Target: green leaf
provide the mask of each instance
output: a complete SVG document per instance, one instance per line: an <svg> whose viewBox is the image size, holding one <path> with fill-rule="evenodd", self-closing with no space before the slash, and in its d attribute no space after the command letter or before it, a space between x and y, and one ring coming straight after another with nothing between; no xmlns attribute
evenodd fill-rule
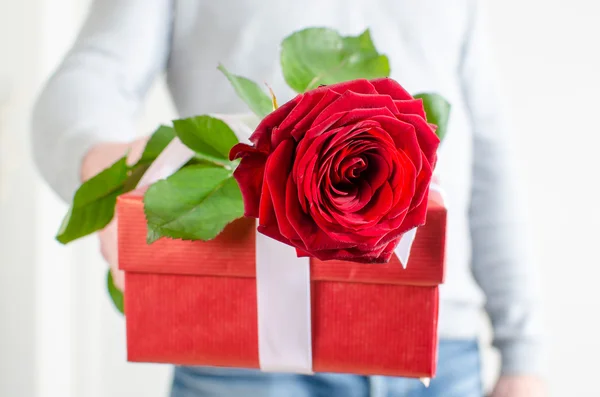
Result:
<svg viewBox="0 0 600 397"><path fill-rule="evenodd" d="M146 145L140 160L132 167L128 167L125 156L112 165L81 185L76 193L71 207L63 220L61 227L56 237L58 241L64 244L85 236L102 229L111 221L114 215L117 196L134 189L146 170L175 136L173 128L161 125L152 135Z"/></svg>
<svg viewBox="0 0 600 397"><path fill-rule="evenodd" d="M217 236L227 224L242 216L244 212L244 207L241 192L230 170L215 166L202 165L183 168L168 178L160 181L151 186L147 191L144 198L144 204L148 228L148 239L150 244L160 236L190 240L210 240Z"/></svg>
<svg viewBox="0 0 600 397"><path fill-rule="evenodd" d="M268 95L262 90L258 84L244 77L231 74L223 65L219 65L218 68L228 79L238 95L250 108L261 119L273 111L273 106L272 101Z"/></svg>
<svg viewBox="0 0 600 397"><path fill-rule="evenodd" d="M108 270L107 275L107 288L111 299L116 309L124 315L124 298L123 294L115 285L113 279L112 274L110 270Z"/></svg>
<svg viewBox="0 0 600 397"><path fill-rule="evenodd" d="M229 153L232 147L239 142L235 134L227 124L219 119L204 115L185 119L175 120L174 122L175 133L186 146L195 151L198 157L220 164L230 164L229 157Z"/></svg>
<svg viewBox="0 0 600 397"><path fill-rule="evenodd" d="M147 234L147 239L146 237L147 243L147 244L151 244L163 237L159 232L153 229L148 229Z"/></svg>
<svg viewBox="0 0 600 397"><path fill-rule="evenodd" d="M139 160L130 170L129 176L124 184L124 192L128 192L136 188L137 185L145 173L152 163L156 159L172 140L175 136L174 128L162 125L150 137Z"/></svg>
<svg viewBox="0 0 600 397"><path fill-rule="evenodd" d="M123 192L123 185L128 176L128 169L125 156L112 165L81 185L75 194L72 205L65 217L56 238L60 243L65 244L104 228L111 220L114 214L117 196Z"/></svg>
<svg viewBox="0 0 600 397"><path fill-rule="evenodd" d="M174 128L167 126L160 126L152 135L145 146L144 151L140 159L137 164L141 164L150 163L154 161L158 156L172 140L175 136Z"/></svg>
<svg viewBox="0 0 600 397"><path fill-rule="evenodd" d="M123 193L125 193L135 189L137 185L145 173L152 163L151 162L147 163L137 164L131 168L128 174L128 178L125 181L123 185Z"/></svg>
<svg viewBox="0 0 600 397"><path fill-rule="evenodd" d="M317 87L322 84L327 85L360 78L370 79L389 76L390 72L389 62L387 57L378 53L372 41L369 30L364 31L360 36L341 36L337 31L326 28L309 28L294 33L283 40L281 51L281 64L284 77L288 85L297 92L301 93Z"/></svg>
<svg viewBox="0 0 600 397"><path fill-rule="evenodd" d="M447 126L449 118L451 107L450 103L441 96L434 93L419 93L413 97L422 99L426 115L427 120L429 123L434 124L438 127L436 133L442 141L447 131Z"/></svg>

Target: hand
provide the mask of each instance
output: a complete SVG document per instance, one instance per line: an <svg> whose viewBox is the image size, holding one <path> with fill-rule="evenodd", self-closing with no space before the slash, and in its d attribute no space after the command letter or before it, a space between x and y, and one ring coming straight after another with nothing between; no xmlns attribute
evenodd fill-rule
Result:
<svg viewBox="0 0 600 397"><path fill-rule="evenodd" d="M81 176L82 181L89 179L113 163L125 154L129 149L128 163L133 164L140 158L148 138L141 138L129 144L123 143L104 143L94 146L86 155L82 163ZM116 215L109 224L104 229L99 232L100 250L102 255L110 267L114 283L117 288L122 291L124 290L124 273L118 269L117 240L117 236Z"/></svg>
<svg viewBox="0 0 600 397"><path fill-rule="evenodd" d="M546 397L547 394L544 383L539 379L532 376L518 376L501 376L498 381L490 397Z"/></svg>
<svg viewBox="0 0 600 397"><path fill-rule="evenodd" d="M109 265L115 287L121 291L124 291L125 281L124 272L118 268L117 229L116 215L109 224L102 230L98 234L100 245L100 249L101 253L108 265Z"/></svg>

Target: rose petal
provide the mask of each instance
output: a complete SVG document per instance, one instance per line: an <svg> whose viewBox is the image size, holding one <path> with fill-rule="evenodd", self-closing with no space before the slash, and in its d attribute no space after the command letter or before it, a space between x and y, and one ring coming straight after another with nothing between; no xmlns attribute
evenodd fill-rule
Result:
<svg viewBox="0 0 600 397"><path fill-rule="evenodd" d="M343 225L351 228L370 222L370 220L366 220L361 216L355 216L354 213L359 211L373 201L373 197L374 191L368 182L363 180L352 194L337 200L332 200L331 204L333 207L332 215Z"/></svg>
<svg viewBox="0 0 600 397"><path fill-rule="evenodd" d="M351 178L353 179L358 178L363 171L367 169L368 165L368 160L360 156L356 156L352 157L350 156L342 157L342 161L339 165L339 170L338 174L343 178L347 180Z"/></svg>
<svg viewBox="0 0 600 397"><path fill-rule="evenodd" d="M262 190L260 206L259 221L258 231L270 237L282 242L287 242L287 239L282 236L279 230L277 219L273 206L271 195L268 185L268 182L265 180L262 186Z"/></svg>
<svg viewBox="0 0 600 397"><path fill-rule="evenodd" d="M276 221L281 235L291 240L299 238L297 234L288 221L286 213L286 191L287 181L290 176L292 165L294 149L293 139L289 138L281 143L270 156L265 167L265 179L267 182L273 207L276 217Z"/></svg>
<svg viewBox="0 0 600 397"><path fill-rule="evenodd" d="M416 180L417 178L416 171L413 164L403 151L397 151L395 159L397 161L397 165L393 170L397 172L394 176L398 178L393 178L394 182L399 184L397 185L392 185L394 193L394 207L389 213L387 217L389 219L395 218L404 212L410 209L411 204L416 192L417 186Z"/></svg>
<svg viewBox="0 0 600 397"><path fill-rule="evenodd" d="M374 86L378 93L390 95L394 100L409 100L414 99L399 83L392 79L388 78L382 78L371 80L371 84Z"/></svg>
<svg viewBox="0 0 600 397"><path fill-rule="evenodd" d="M298 248L296 248L296 253L297 257L309 257L314 256L312 255L306 251L302 249Z"/></svg>
<svg viewBox="0 0 600 397"><path fill-rule="evenodd" d="M320 157L326 159L327 154L320 154L325 152L323 145L327 144L332 137L342 139L350 132L352 132L352 126L348 126L326 131L326 133L318 135L317 137L307 136L302 140L299 143L296 150L296 158L293 170L294 178L298 184L300 180L306 178L307 169L307 165L314 160ZM334 123L334 120L328 120L322 125L317 126L319 129L326 126L329 122Z"/></svg>
<svg viewBox="0 0 600 397"><path fill-rule="evenodd" d="M359 263L373 264L378 263L385 263L389 261L395 247L392 242L387 244L365 249L355 247L347 249L331 250L322 250L314 252L313 255L320 260L324 261L333 260L338 260L351 261Z"/></svg>
<svg viewBox="0 0 600 397"><path fill-rule="evenodd" d="M313 256L322 261L337 260L348 261L352 261L356 256L356 254L345 250L340 249L338 250L322 250L314 252ZM360 262L361 261L355 261Z"/></svg>
<svg viewBox="0 0 600 397"><path fill-rule="evenodd" d="M381 243L376 245L375 247L367 248L357 248L357 256L365 263L387 263L391 257L393 253L394 241L383 244Z"/></svg>
<svg viewBox="0 0 600 397"><path fill-rule="evenodd" d="M380 124L381 128L387 132L393 140L396 146L404 151L412 162L418 173L421 168L422 154L416 134L415 128L411 124L401 121L394 117L380 116L376 116L371 119Z"/></svg>
<svg viewBox="0 0 600 397"><path fill-rule="evenodd" d="M385 107L381 107L377 108L357 109L351 112L349 112L335 123L332 128L343 126L352 125L365 120L369 120L377 116L387 116L395 119L395 116L389 108Z"/></svg>
<svg viewBox="0 0 600 397"><path fill-rule="evenodd" d="M396 238L395 240L390 241L380 253L376 259L377 262L381 263L385 263L389 262L389 261L394 254L394 251L398 245L400 241L400 238Z"/></svg>
<svg viewBox="0 0 600 397"><path fill-rule="evenodd" d="M386 182L380 189L373 193L373 195L367 205L359 211L351 214L347 214L349 219L351 219L356 216L369 223L377 222L385 216L385 215L390 209L393 204L393 192L390 186Z"/></svg>
<svg viewBox="0 0 600 397"><path fill-rule="evenodd" d="M396 158L400 165L395 165L398 169L402 179L401 185L403 189L392 189L394 196L393 201L395 206L388 211L384 218L380 220L377 224L365 229L356 230L355 233L363 237L364 244L379 244L388 241L398 235L398 233L392 233L399 228L409 210L413 196L414 188L414 169L408 159L400 155Z"/></svg>
<svg viewBox="0 0 600 397"><path fill-rule="evenodd" d="M420 147L430 164L434 161L438 147L440 143L440 139L435 133L426 121L426 120L419 116L406 114L398 114L397 118L402 121L409 123L415 127L416 135Z"/></svg>
<svg viewBox="0 0 600 397"><path fill-rule="evenodd" d="M369 159L369 166L367 170L365 178L367 179L374 190L375 190L382 186L384 182L388 181L392 173L391 169L393 166L388 160L385 155L385 153L382 149L382 153L376 152L365 154Z"/></svg>
<svg viewBox="0 0 600 397"><path fill-rule="evenodd" d="M337 229L334 224L327 230L327 234L334 240L344 242L348 244L352 247L365 249L375 247L379 242L390 230L386 228L382 228L378 223L372 227L364 229L353 229L349 231L347 227L338 225Z"/></svg>
<svg viewBox="0 0 600 397"><path fill-rule="evenodd" d="M242 158L248 156L256 154L261 155L265 155L269 152L263 152L257 149L253 146L243 143L239 143L234 145L230 151L229 156L229 160L232 161L238 158Z"/></svg>
<svg viewBox="0 0 600 397"><path fill-rule="evenodd" d="M352 145L356 145L359 141L361 146L364 151L364 146L369 141L357 138L362 134L364 134L372 128L378 127L378 124L372 121L368 120L367 121L363 121L354 125L350 125L331 130L335 133L324 150L325 150L328 155L332 150L336 154L340 148L349 147ZM326 136L330 136L329 131Z"/></svg>
<svg viewBox="0 0 600 397"><path fill-rule="evenodd" d="M357 93L364 94L378 94L378 92L370 81L366 79L356 79L348 81L334 84L326 86L327 89L334 91L340 94L344 94L345 92L350 91Z"/></svg>
<svg viewBox="0 0 600 397"><path fill-rule="evenodd" d="M356 195L358 194L358 189L354 186L350 186L347 191L342 191L338 189L334 186L332 186L331 189L327 189L326 193L330 202L324 202L326 203L333 204L333 207L337 207L347 205L356 199Z"/></svg>
<svg viewBox="0 0 600 397"><path fill-rule="evenodd" d="M339 94L333 91L327 90L324 96L320 100L305 117L299 120L296 120L292 127L291 135L297 140L295 141L300 141L305 135L308 130L314 125L314 121L318 115L322 113L322 111L340 96Z"/></svg>
<svg viewBox="0 0 600 397"><path fill-rule="evenodd" d="M430 184L433 172L432 168L429 164L428 160L423 156L422 160L423 166L420 173L417 175L415 185L415 190L411 204L410 210L411 209L420 204L426 198L429 185Z"/></svg>
<svg viewBox="0 0 600 397"><path fill-rule="evenodd" d="M391 206L393 201L376 217L365 217L347 215L349 213L359 211L372 202L371 195L374 190L370 187L374 181L378 188L388 179L390 169L394 167L393 163L386 160L390 156L380 155L379 160L385 165L379 165L380 170L374 169L382 176L360 180L360 189L349 190L346 196L340 195L335 186L327 185L331 181L328 176L335 173L330 168L339 166L338 162L352 160L353 156L361 155L367 153L390 152L393 156L397 156L397 150L391 137L383 131L378 129L364 130L353 130L351 126L337 130L331 139L333 131L328 131L312 143L310 152L306 152L302 162L296 169L303 172L305 184L298 189L298 193L302 195L301 191L305 192L309 202L314 203L309 208L312 216L321 229L329 233L344 233L344 229L336 227L331 224L333 220L330 215L334 217L337 223L346 228L358 228L368 227L376 224ZM325 150L328 154L317 171L318 176L314 176L318 155ZM326 149L322 149L323 145L316 145L315 141L322 143L329 139ZM356 242L356 237L347 236L342 240ZM378 239L389 230L385 230L374 236ZM408 160L408 165L412 170L409 175L414 175L414 168ZM359 124L378 125L369 122ZM306 183L307 178L311 179L311 183ZM372 167L379 167L376 163ZM398 177L392 178L394 182ZM350 230L349 235L354 231Z"/></svg>
<svg viewBox="0 0 600 397"><path fill-rule="evenodd" d="M333 238L334 240L342 242L351 242L354 240L343 240L335 238L336 233L341 233L344 229L343 225L340 225L332 215L335 211L334 207L327 201L322 201L315 207L310 208L309 212L312 219L320 230Z"/></svg>
<svg viewBox="0 0 600 397"><path fill-rule="evenodd" d="M280 107L269 114L261 121L249 139L259 151L270 152L271 150L271 133L273 128L279 125L283 121L302 98L302 95L299 95L287 102Z"/></svg>
<svg viewBox="0 0 600 397"><path fill-rule="evenodd" d="M257 151L252 147L246 146L252 149L247 151L242 147L233 147L237 151L232 153L237 157L242 157L242 160L234 172L233 176L237 181L241 191L244 203L245 216L256 218L259 216L259 210L264 174L265 164L267 159L266 155Z"/></svg>
<svg viewBox="0 0 600 397"><path fill-rule="evenodd" d="M421 226L425 224L427 212L428 204L429 189L427 188L423 199L420 204L408 212L404 220L398 230L404 233L413 228Z"/></svg>
<svg viewBox="0 0 600 397"><path fill-rule="evenodd" d="M387 173L384 178L391 184L393 190L397 190L397 186L401 184L401 174L398 168L399 163L396 156L404 155L403 151L396 148L391 138L388 133L378 127L369 130L367 135L371 136L373 142L378 142L378 146L367 152L374 154L380 153L379 160L385 162ZM378 188L381 184L379 180L382 176L377 177L371 174L371 171L367 171L367 177L374 189ZM412 163L407 165L414 168Z"/></svg>
<svg viewBox="0 0 600 397"><path fill-rule="evenodd" d="M309 130L305 132L304 138L301 142L306 139L310 140L315 138L320 135L332 129L335 124L338 120L347 114L344 112L338 112L321 121L318 123L315 121Z"/></svg>
<svg viewBox="0 0 600 397"><path fill-rule="evenodd" d="M299 181L302 181L302 184L298 183L299 188L302 188L305 199L306 205L303 209L307 209L309 210L311 206L315 205L318 201L316 185L318 184L318 176L316 171L318 163L318 156L306 156L310 159L304 172L304 175L299 177Z"/></svg>
<svg viewBox="0 0 600 397"><path fill-rule="evenodd" d="M353 112L358 109L373 108L387 108L395 114L399 112L398 111L391 97L387 95L377 95L361 94L350 91L347 91L340 97L333 102L327 107L323 111L314 121L314 126L325 120L332 115L342 112Z"/></svg>
<svg viewBox="0 0 600 397"><path fill-rule="evenodd" d="M401 218L402 222L400 223L379 241L380 244L386 244L402 235L413 228L421 226L425 224L427 215L428 199L428 190L427 190L423 201L417 206L409 211Z"/></svg>
<svg viewBox="0 0 600 397"><path fill-rule="evenodd" d="M306 205L317 203L316 190L316 185L318 182L319 176L317 171L323 147L331 137L337 134L344 134L341 128L336 130L332 130L313 139L306 136L299 144L296 151L296 159L293 167L292 174L294 180L298 186L298 190L299 194L298 199L305 211L307 211ZM348 131L352 127L346 127Z"/></svg>
<svg viewBox="0 0 600 397"><path fill-rule="evenodd" d="M274 131L271 138L273 146L278 145L281 141L290 137L294 132L298 132L297 127L301 131L308 128L316 116L314 112L319 103L327 96L327 100L319 107L322 109L339 96L322 87L300 95L298 104L290 111L286 117L277 127L277 132ZM304 129L302 126L296 127L300 123L304 123ZM295 136L295 140L299 140L302 136Z"/></svg>
<svg viewBox="0 0 600 397"><path fill-rule="evenodd" d="M426 120L426 117L422 99L418 99L410 100L395 100L394 102L398 110L398 113L403 114L412 114L417 115Z"/></svg>
<svg viewBox="0 0 600 397"><path fill-rule="evenodd" d="M345 248L352 245L336 240L334 240L317 227L313 219L303 212L296 199L297 195L296 185L290 177L287 184L286 193L286 201L287 205L286 212L288 220L300 238L301 242L294 241L296 247L312 253L316 250L327 248L330 249L338 249Z"/></svg>

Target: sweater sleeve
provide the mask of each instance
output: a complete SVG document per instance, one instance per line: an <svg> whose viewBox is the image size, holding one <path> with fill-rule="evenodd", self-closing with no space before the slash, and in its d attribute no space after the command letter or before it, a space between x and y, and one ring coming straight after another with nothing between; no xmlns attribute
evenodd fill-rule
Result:
<svg viewBox="0 0 600 397"><path fill-rule="evenodd" d="M490 43L486 35L485 12L478 0L474 0L471 9L471 22L466 38L460 73L463 88L473 128L473 180L470 209L470 224L472 243L472 265L475 278L486 296L486 310L490 317L493 330L493 345L501 352L501 374L530 375L543 375L543 330L538 273L530 251L530 243L521 200L524 194L519 181L519 174L514 157L511 135L513 131L502 104L502 96L498 89L492 59L489 52Z"/></svg>
<svg viewBox="0 0 600 397"><path fill-rule="evenodd" d="M43 88L33 108L32 121L32 143L35 162L44 179L63 200L70 201L80 182L80 168L83 157L92 146L101 142L128 142L134 139L136 134L136 114L156 76L165 69L169 51L171 29L172 7L171 0L94 0L86 20L73 46Z"/></svg>

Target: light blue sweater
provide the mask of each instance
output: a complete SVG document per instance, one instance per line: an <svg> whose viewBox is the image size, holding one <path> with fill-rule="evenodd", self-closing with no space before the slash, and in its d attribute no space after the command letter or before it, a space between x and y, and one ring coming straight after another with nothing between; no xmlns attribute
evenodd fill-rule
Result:
<svg viewBox="0 0 600 397"><path fill-rule="evenodd" d="M308 26L329 26L349 34L357 34L369 26L377 48L390 56L392 76L411 92L434 91L446 97L453 105L448 134L441 148L437 171L446 193L449 210L448 229L448 267L446 281L441 288L440 332L441 338L475 338L481 330L480 314L484 308L492 320L495 346L501 351L503 374L536 374L540 369L541 329L536 274L527 253L518 205L519 191L515 182L518 176L512 161L509 142L510 129L500 108L483 25L483 14L475 0L448 1L378 0L178 0L99 0L94 2L91 12L73 48L43 91L35 108L33 120L33 138L36 161L43 176L62 198L70 200L79 183L79 171L82 157L91 146L102 141L128 141L134 139L136 116L149 88L158 75L165 73L173 100L181 117L207 113L243 112L247 110L215 66L220 62L237 74L270 84L281 102L292 97L281 76L278 59L278 46L282 38L293 31Z"/></svg>

